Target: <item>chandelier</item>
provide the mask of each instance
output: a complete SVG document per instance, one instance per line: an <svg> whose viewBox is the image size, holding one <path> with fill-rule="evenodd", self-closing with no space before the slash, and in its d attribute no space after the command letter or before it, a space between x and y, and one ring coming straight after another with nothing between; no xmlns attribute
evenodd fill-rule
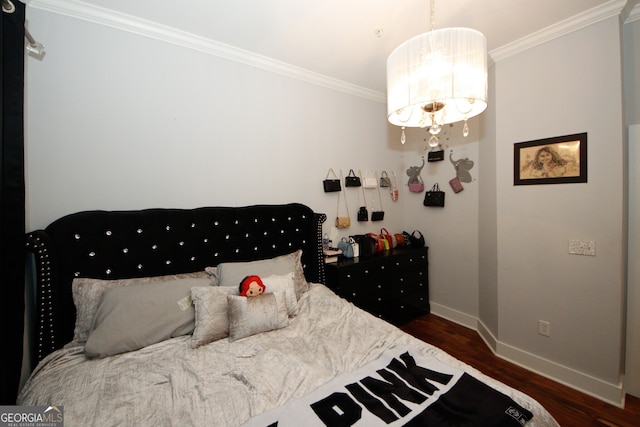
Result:
<svg viewBox="0 0 640 427"><path fill-rule="evenodd" d="M402 127L401 143L405 143L404 127L428 127L431 134L429 145L434 148L439 145L438 135L443 125L464 120L463 134L466 138L469 132L467 120L483 112L487 106L487 58L485 37L481 32L467 28L449 28L433 30L435 0L431 0L431 31L416 36L404 42L391 52L387 61L387 109L388 119L391 124Z"/></svg>

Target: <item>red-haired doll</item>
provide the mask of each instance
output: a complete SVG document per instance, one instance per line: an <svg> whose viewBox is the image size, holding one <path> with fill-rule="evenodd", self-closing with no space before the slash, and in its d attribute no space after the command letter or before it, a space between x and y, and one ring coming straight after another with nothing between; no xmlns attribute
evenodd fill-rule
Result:
<svg viewBox="0 0 640 427"><path fill-rule="evenodd" d="M260 277L256 275L251 275L244 278L241 282L239 287L239 291L241 296L250 297L258 296L264 293L266 287L263 283Z"/></svg>

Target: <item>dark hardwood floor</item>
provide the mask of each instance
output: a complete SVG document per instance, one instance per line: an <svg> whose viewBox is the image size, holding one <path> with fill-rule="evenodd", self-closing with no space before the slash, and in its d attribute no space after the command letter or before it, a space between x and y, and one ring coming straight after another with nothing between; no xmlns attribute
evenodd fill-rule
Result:
<svg viewBox="0 0 640 427"><path fill-rule="evenodd" d="M495 356L476 331L429 313L402 326L402 330L424 341L432 344L446 351L457 358L473 366L485 374L522 391L540 402L556 419L562 427L614 426L627 427L640 427L640 399L627 395L625 409L619 408L529 371Z"/></svg>

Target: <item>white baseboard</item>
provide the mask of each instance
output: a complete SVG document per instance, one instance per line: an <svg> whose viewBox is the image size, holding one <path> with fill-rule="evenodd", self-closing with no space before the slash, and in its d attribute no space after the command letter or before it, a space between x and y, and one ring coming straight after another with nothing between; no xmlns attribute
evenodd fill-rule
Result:
<svg viewBox="0 0 640 427"><path fill-rule="evenodd" d="M618 407L624 407L624 394L623 383L612 384L565 366L499 341L483 323L477 318L436 303L431 302L431 313L476 331L495 355L503 359L557 382L604 401Z"/></svg>
<svg viewBox="0 0 640 427"><path fill-rule="evenodd" d="M430 302L430 309L431 313L471 329L476 330L476 327L478 320L474 317L467 314L433 302Z"/></svg>

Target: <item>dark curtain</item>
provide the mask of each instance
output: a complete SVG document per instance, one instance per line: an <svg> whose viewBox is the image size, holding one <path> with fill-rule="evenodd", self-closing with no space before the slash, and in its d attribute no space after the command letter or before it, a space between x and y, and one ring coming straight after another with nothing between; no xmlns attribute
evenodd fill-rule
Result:
<svg viewBox="0 0 640 427"><path fill-rule="evenodd" d="M0 32L2 39L0 48L1 74L0 130L1 136L0 165L0 203L1 207L0 228L0 315L0 325L2 329L0 357L0 405L15 405L20 380L22 363L24 323L25 249L24 239L25 229L24 132L23 123L24 87L24 31L25 9L24 4L16 0L11 0L15 7L15 13L2 13Z"/></svg>

